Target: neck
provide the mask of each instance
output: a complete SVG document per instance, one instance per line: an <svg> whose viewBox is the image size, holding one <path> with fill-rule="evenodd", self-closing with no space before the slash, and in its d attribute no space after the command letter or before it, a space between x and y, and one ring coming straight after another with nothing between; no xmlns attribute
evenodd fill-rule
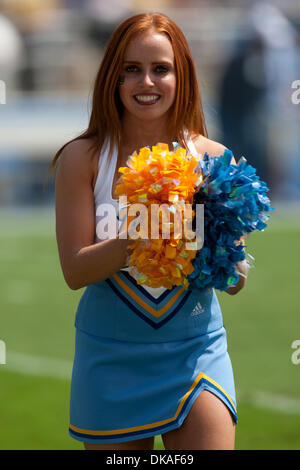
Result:
<svg viewBox="0 0 300 470"><path fill-rule="evenodd" d="M132 148L134 150L138 150L143 147L156 145L159 142L171 144L171 141L168 136L167 127L167 119L161 119L154 121L140 121L133 116L124 116L122 120L121 143L122 147Z"/></svg>

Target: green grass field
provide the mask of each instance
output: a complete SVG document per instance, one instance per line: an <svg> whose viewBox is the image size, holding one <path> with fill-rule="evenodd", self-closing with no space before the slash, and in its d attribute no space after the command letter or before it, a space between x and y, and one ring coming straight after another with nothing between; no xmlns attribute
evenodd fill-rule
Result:
<svg viewBox="0 0 300 470"><path fill-rule="evenodd" d="M58 257L55 235L54 210L12 214L2 211L0 215L1 226L0 233L0 339L6 343L7 364L0 366L0 449L83 449L82 444L70 438L68 434L70 375L74 349L74 313L83 290L70 291L63 278ZM248 250L255 258L255 266L250 272L246 288L235 296L217 292L222 309L228 340L228 347L234 370L237 393L239 422L236 437L236 449L300 449L300 365L292 364L291 357L294 351L291 346L294 340L300 340L299 275L300 255L298 245L300 234L300 222L299 211L288 213L281 209L272 215L268 228L265 232L253 234L248 241ZM159 436L156 440L156 448L164 449Z"/></svg>

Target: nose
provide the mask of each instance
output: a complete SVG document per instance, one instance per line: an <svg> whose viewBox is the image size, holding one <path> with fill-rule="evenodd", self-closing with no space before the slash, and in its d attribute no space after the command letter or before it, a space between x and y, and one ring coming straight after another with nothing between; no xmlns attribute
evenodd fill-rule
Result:
<svg viewBox="0 0 300 470"><path fill-rule="evenodd" d="M150 72L146 71L143 73L141 78L143 85L149 86L153 86L154 85L153 78Z"/></svg>

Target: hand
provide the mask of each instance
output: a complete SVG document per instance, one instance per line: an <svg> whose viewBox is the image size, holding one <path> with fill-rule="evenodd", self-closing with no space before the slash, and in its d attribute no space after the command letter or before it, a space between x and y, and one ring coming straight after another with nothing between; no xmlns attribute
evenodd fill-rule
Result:
<svg viewBox="0 0 300 470"><path fill-rule="evenodd" d="M236 285L229 287L225 292L229 294L230 295L234 295L236 294L245 286L248 272L248 266L246 260L244 260L237 263L236 266L237 273L239 274L239 279Z"/></svg>

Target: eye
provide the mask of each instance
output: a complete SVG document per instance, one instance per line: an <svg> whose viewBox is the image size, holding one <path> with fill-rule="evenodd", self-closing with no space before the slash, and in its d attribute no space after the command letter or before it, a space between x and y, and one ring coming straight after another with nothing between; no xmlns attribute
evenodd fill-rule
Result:
<svg viewBox="0 0 300 470"><path fill-rule="evenodd" d="M163 74L168 72L169 70L167 66L163 65L158 65L155 69L156 72L160 74Z"/></svg>
<svg viewBox="0 0 300 470"><path fill-rule="evenodd" d="M136 72L138 71L138 67L135 65L130 65L126 67L125 70L125 71L130 73L131 72Z"/></svg>

